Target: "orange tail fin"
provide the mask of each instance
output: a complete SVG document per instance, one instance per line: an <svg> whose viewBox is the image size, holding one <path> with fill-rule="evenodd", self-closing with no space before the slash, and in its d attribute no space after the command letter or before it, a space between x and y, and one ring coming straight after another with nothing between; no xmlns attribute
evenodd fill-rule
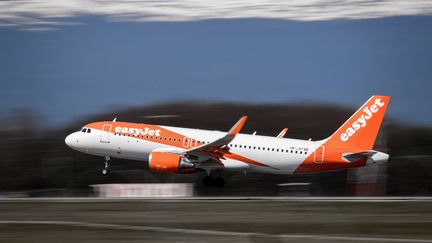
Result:
<svg viewBox="0 0 432 243"><path fill-rule="evenodd" d="M361 148L369 151L373 146L384 116L385 112L390 101L390 96L384 96L374 95L358 110L332 135L327 139L326 144L341 147L352 147Z"/></svg>

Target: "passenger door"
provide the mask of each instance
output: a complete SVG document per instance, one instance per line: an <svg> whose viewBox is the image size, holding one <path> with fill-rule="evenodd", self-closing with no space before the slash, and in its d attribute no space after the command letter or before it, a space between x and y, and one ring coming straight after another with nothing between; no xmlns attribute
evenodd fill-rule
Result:
<svg viewBox="0 0 432 243"><path fill-rule="evenodd" d="M100 138L100 142L103 143L110 143L110 137L112 126L111 124L104 124L102 130Z"/></svg>
<svg viewBox="0 0 432 243"><path fill-rule="evenodd" d="M315 150L314 155L314 163L318 164L322 164L324 161L325 146L323 145L321 145Z"/></svg>

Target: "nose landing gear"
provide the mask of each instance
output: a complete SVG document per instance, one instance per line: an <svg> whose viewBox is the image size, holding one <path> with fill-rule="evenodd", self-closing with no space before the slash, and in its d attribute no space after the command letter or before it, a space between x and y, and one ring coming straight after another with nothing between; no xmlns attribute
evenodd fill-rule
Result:
<svg viewBox="0 0 432 243"><path fill-rule="evenodd" d="M103 175L105 175L109 173L109 167L111 160L110 156L106 156L104 157L105 159L105 165L101 172L102 172Z"/></svg>

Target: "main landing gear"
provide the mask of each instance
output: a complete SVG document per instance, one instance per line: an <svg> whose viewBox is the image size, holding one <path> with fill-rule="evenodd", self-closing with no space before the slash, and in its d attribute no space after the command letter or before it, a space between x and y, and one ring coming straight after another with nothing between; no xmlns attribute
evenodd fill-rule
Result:
<svg viewBox="0 0 432 243"><path fill-rule="evenodd" d="M203 180L203 184L207 187L211 187L214 186L218 188L220 188L224 187L225 183L225 181L221 176L215 177L213 177L208 175L206 176L205 176Z"/></svg>
<svg viewBox="0 0 432 243"><path fill-rule="evenodd" d="M105 159L105 165L101 172L102 172L103 175L105 175L109 173L109 167L111 160L110 156L106 156L104 157Z"/></svg>

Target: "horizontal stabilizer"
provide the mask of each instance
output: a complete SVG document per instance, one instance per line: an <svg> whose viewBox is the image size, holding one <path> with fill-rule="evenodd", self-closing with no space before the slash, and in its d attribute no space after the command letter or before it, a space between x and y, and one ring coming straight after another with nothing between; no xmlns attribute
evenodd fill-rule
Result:
<svg viewBox="0 0 432 243"><path fill-rule="evenodd" d="M372 150L370 151L366 151L354 153L343 153L342 157L348 161L349 162L355 162L362 159L366 159L370 158L375 154L378 152Z"/></svg>

